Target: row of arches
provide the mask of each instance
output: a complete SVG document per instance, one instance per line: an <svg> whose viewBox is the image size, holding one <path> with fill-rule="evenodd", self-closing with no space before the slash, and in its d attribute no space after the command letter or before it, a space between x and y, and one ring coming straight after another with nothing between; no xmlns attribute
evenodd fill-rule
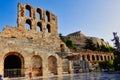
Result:
<svg viewBox="0 0 120 80"><path fill-rule="evenodd" d="M24 65L25 61L24 63L24 58L19 56L22 56L18 53L9 53L7 54L9 55L5 56L4 63L4 77L17 77L24 76L25 72L24 73L25 70L24 69L25 63ZM31 71L33 76L43 76L43 63L44 63L42 58L40 57L42 56L37 55L33 55L35 56L32 56L30 63L31 61ZM53 74L56 75L57 75L57 61L56 57L51 55L51 56L48 57L48 71Z"/></svg>
<svg viewBox="0 0 120 80"><path fill-rule="evenodd" d="M82 60L86 61L84 60L91 61L96 61L109 60L113 60L113 56L109 55L91 55L87 54L89 55L82 55Z"/></svg>
<svg viewBox="0 0 120 80"><path fill-rule="evenodd" d="M25 13L27 17L32 17L32 13L35 13L33 12L32 11L32 7L30 5L26 5L25 8ZM41 20L42 20L43 16L43 13L41 9L39 8L37 8L35 12L36 14L37 15L33 14L33 16L36 16L36 19ZM47 11L45 13L45 20L46 22L50 22L50 13L51 12Z"/></svg>
<svg viewBox="0 0 120 80"><path fill-rule="evenodd" d="M32 21L29 19L27 19L26 22L26 28L27 30L31 30L32 28ZM41 31L43 31L43 26L41 22L38 22L37 25L36 30ZM46 32L51 33L51 28L50 24L47 24L46 27Z"/></svg>

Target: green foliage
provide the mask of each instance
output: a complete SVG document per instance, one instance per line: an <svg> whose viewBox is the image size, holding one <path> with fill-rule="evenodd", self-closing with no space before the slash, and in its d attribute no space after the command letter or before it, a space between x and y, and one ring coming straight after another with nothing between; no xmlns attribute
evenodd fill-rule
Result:
<svg viewBox="0 0 120 80"><path fill-rule="evenodd" d="M107 70L112 69L113 69L113 61L111 60L107 60L109 61L100 61L99 63L99 67L102 69L109 69Z"/></svg>
<svg viewBox="0 0 120 80"><path fill-rule="evenodd" d="M85 43L86 43L85 47L83 48L88 49L89 49L94 51L98 49L96 48L94 43L93 43L92 39L86 39Z"/></svg>
<svg viewBox="0 0 120 80"><path fill-rule="evenodd" d="M113 63L114 65L114 67L116 71L119 70L120 70L120 56L116 56Z"/></svg>
<svg viewBox="0 0 120 80"><path fill-rule="evenodd" d="M86 43L85 41L86 44L84 48L87 49L94 50L92 51L97 51L110 52L114 52L116 50L112 47L103 45L100 46L97 42L96 46L93 42L92 39L86 39Z"/></svg>

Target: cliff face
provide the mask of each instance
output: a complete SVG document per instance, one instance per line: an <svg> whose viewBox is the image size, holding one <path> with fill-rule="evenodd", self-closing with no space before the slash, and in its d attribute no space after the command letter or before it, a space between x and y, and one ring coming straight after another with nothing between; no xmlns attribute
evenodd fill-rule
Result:
<svg viewBox="0 0 120 80"><path fill-rule="evenodd" d="M76 32L66 35L68 36L65 37L68 37L73 41L76 46L80 47L84 47L86 43L85 44L86 39L92 39L93 43L97 45L97 44L101 46L101 45L110 46L109 43L106 42L102 39L95 37L93 37L87 36L80 31Z"/></svg>

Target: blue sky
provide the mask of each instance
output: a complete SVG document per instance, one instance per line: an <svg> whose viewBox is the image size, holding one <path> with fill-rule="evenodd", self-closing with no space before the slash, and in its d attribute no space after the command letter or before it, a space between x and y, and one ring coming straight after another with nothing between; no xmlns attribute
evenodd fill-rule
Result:
<svg viewBox="0 0 120 80"><path fill-rule="evenodd" d="M88 36L92 36L100 38L102 38L106 41L107 41L111 44L113 44L114 43L110 40L114 37L113 36L112 32L118 32L118 35L120 35L120 0L0 0L0 31L2 31L3 27L7 25L12 26L17 26L17 6L18 2L22 3L23 4L27 3L33 6L34 7L39 7L43 9L44 10L48 10L55 14L57 17L58 15L58 25L59 29L58 31L64 35L66 35L73 32L77 31L81 31Z"/></svg>

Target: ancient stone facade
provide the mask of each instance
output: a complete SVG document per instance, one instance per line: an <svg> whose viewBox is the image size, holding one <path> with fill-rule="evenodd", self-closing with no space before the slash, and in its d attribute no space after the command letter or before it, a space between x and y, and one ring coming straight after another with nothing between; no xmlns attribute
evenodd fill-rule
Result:
<svg viewBox="0 0 120 80"><path fill-rule="evenodd" d="M61 75L62 73L62 59L55 53L61 51L61 48L64 48L64 52L66 48L66 50L68 50L65 45L61 40L58 35L58 31L57 18L54 14L49 11L45 11L39 8L33 8L31 5L27 4L18 4L18 17L17 22L18 26L16 27L8 26L4 27L4 29L0 34L0 74L1 74L5 77L14 77L14 75L20 76L24 76L29 75L27 74L31 72L33 77L38 76L48 76L51 74L57 75ZM15 72L10 74L9 73L13 71Z"/></svg>
<svg viewBox="0 0 120 80"><path fill-rule="evenodd" d="M27 4L18 4L18 10L17 27L9 26L5 26L3 31L1 32L0 33L0 74L4 77L16 77L25 76L27 77L31 72L33 77L44 76L49 77L47 76L56 75L61 75L65 72L69 73L73 73L72 63L75 59L74 56L76 56L76 53L81 55L77 55L77 60L97 61L97 60L102 59L102 58L90 58L93 56L97 56L97 53L93 53L89 54L89 52L80 51L78 52L71 51L66 46L61 40L59 37L58 32L57 16L56 16L52 13L49 11L45 11L40 8L33 8L31 5ZM71 53L70 55L71 52L74 59L71 59L61 56L63 54L68 55L66 56L71 57ZM113 54L109 55L111 56L110 59L113 59ZM89 55L88 59L87 57L86 59L88 53ZM101 54L100 54L98 55L105 56ZM66 52L70 54L65 54ZM79 56L85 56L83 57L79 58L81 57ZM104 57L103 58L103 60L105 60Z"/></svg>

